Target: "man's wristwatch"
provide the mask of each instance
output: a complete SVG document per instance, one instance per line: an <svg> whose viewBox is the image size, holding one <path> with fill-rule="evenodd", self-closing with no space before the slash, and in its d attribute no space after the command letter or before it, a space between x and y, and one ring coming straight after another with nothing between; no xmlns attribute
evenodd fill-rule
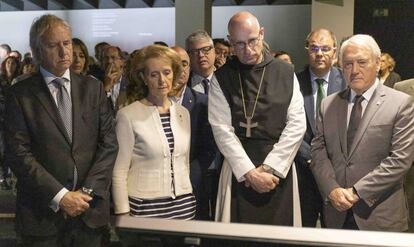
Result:
<svg viewBox="0 0 414 247"><path fill-rule="evenodd" d="M82 193L86 194L92 197L94 197L94 190L90 188L82 187L81 189Z"/></svg>
<svg viewBox="0 0 414 247"><path fill-rule="evenodd" d="M273 168L267 165L263 164L262 167L265 172L272 173L273 175L274 169Z"/></svg>

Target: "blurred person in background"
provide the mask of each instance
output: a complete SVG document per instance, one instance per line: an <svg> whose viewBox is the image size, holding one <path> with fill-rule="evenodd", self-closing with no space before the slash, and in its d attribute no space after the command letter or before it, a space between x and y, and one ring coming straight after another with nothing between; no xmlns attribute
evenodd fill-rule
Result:
<svg viewBox="0 0 414 247"><path fill-rule="evenodd" d="M73 61L71 66L70 69L77 74L86 75L88 74L89 66L89 59L88 61L89 54L86 46L83 41L77 38L73 38L72 40L73 54Z"/></svg>
<svg viewBox="0 0 414 247"><path fill-rule="evenodd" d="M222 66L226 63L227 59L230 55L230 46L229 42L221 38L215 38L217 39L213 39L213 41L215 52L216 55L214 64L216 69L220 68Z"/></svg>
<svg viewBox="0 0 414 247"><path fill-rule="evenodd" d="M13 56L9 56L2 62L0 70L1 70L0 81L1 86L6 86L6 85L10 86L12 82L20 73L20 63L17 58Z"/></svg>
<svg viewBox="0 0 414 247"><path fill-rule="evenodd" d="M282 60L283 61L284 61L290 64L293 64L290 56L287 52L280 50L282 51L277 51L273 53L274 57Z"/></svg>
<svg viewBox="0 0 414 247"><path fill-rule="evenodd" d="M27 57L25 58L24 58L20 66L20 75L13 79L12 84L12 85L31 76L32 75L36 72L37 72L38 68L37 64L34 61L32 57Z"/></svg>
<svg viewBox="0 0 414 247"><path fill-rule="evenodd" d="M380 64L379 76L380 82L384 84L386 86L393 88L395 83L396 83L402 80L399 74L394 71L396 64L395 60L393 58L390 54L386 53L382 53L381 55Z"/></svg>

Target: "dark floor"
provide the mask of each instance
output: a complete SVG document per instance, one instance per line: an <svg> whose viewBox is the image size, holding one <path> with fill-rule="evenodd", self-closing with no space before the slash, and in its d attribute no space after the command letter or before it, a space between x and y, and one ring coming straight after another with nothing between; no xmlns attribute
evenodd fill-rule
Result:
<svg viewBox="0 0 414 247"><path fill-rule="evenodd" d="M14 229L14 223L15 201L15 196L12 191L13 190L8 189L6 190L3 186L0 189L0 247L11 247L16 246L16 235Z"/></svg>

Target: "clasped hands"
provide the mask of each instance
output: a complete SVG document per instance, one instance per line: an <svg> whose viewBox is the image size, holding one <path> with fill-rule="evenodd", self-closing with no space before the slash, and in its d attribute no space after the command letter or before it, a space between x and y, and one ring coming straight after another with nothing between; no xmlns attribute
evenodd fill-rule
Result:
<svg viewBox="0 0 414 247"><path fill-rule="evenodd" d="M269 192L274 189L276 188L276 187L279 183L279 178L272 174L267 172L264 170L262 165L256 168L251 170L245 174L245 180L246 178L245 184L246 188L251 186L256 192L260 193L264 193Z"/></svg>
<svg viewBox="0 0 414 247"><path fill-rule="evenodd" d="M89 203L93 198L90 196L84 193L80 190L76 190L78 191L70 191L65 194L61 200L59 204L60 209L64 211L68 216L75 217L82 214L83 213L89 208Z"/></svg>
<svg viewBox="0 0 414 247"><path fill-rule="evenodd" d="M354 192L353 188L334 188L330 193L328 197L330 201L332 206L340 212L345 211L349 209L358 201L359 201L359 196Z"/></svg>

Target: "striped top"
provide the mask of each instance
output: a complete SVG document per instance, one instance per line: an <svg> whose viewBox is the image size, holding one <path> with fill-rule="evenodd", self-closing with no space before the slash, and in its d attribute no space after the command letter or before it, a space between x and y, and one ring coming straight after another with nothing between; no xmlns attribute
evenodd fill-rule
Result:
<svg viewBox="0 0 414 247"><path fill-rule="evenodd" d="M187 195L182 195L175 198L149 199L150 200L145 199L145 200L138 198L129 196L130 215L137 217L150 217L170 219L175 219L190 220L194 218L195 214L196 206L196 202L195 198L193 194L185 194Z"/></svg>
<svg viewBox="0 0 414 247"><path fill-rule="evenodd" d="M174 138L170 123L170 114L169 112L167 113L160 113L161 122L169 145L170 153L172 154L174 150Z"/></svg>
<svg viewBox="0 0 414 247"><path fill-rule="evenodd" d="M171 187L172 197L168 198L154 199L142 199L135 197L129 196L130 212L131 215L137 217L152 217L170 219L177 219L190 220L194 218L195 214L196 201L194 195L190 193L190 194L183 195L175 197L174 174L173 164L171 162L171 172L172 182ZM169 145L170 154L172 155L174 148L174 137L170 123L170 113L160 113L161 122Z"/></svg>

